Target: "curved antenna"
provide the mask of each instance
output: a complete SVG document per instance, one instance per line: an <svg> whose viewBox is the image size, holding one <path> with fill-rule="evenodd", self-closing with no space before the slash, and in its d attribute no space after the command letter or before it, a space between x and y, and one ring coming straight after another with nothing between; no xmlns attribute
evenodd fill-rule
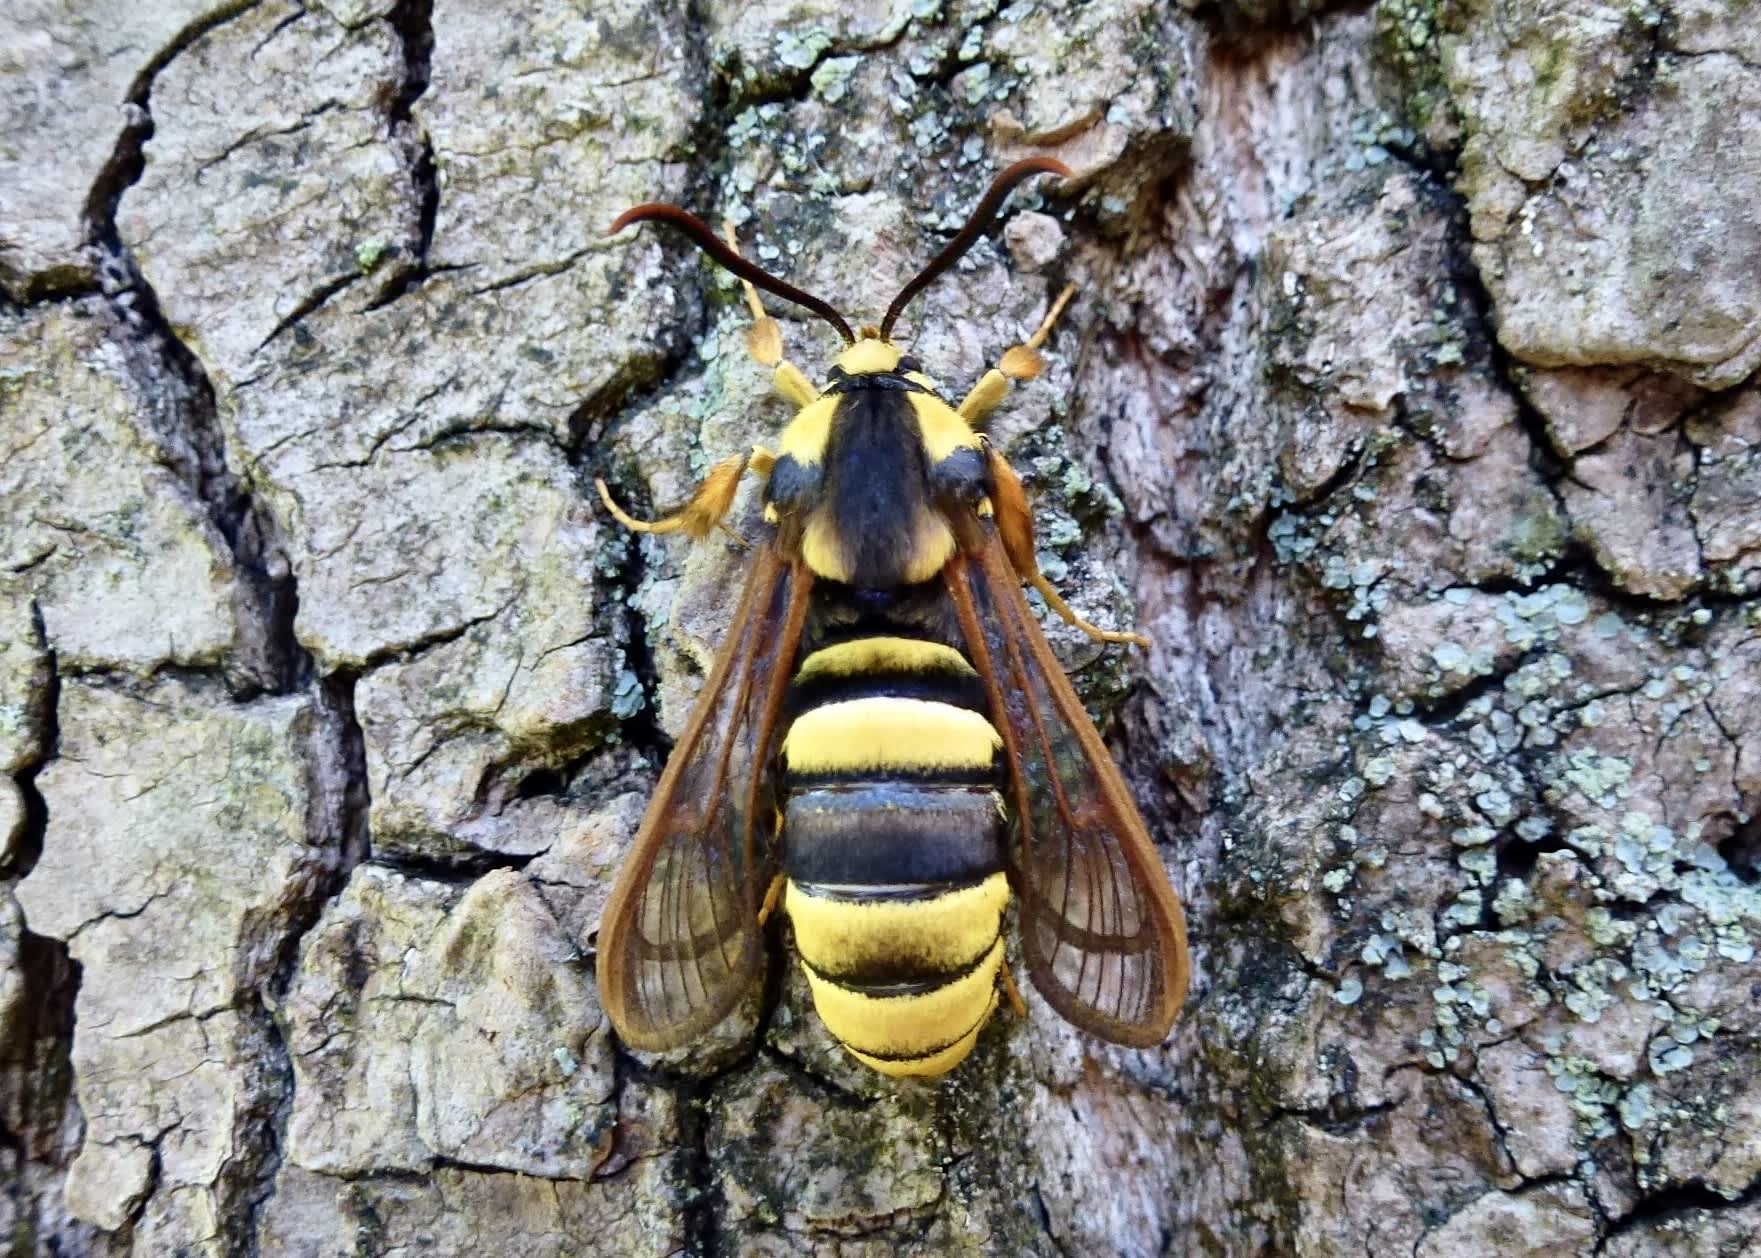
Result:
<svg viewBox="0 0 1761 1258"><path fill-rule="evenodd" d="M1001 172L958 234L899 294L888 309L880 327L881 339L889 339L896 320L910 301L968 251L987 227L1015 186L1026 179L1038 174L1054 174L1066 179L1071 178L1073 172L1061 162L1049 157L1035 157L1018 161Z"/></svg>
<svg viewBox="0 0 1761 1258"><path fill-rule="evenodd" d="M661 222L681 230L702 252L729 272L777 296L806 308L832 324L847 345L854 343L855 338L848 324L838 312L826 302L783 281L745 259L719 239L705 223L681 208L666 203L646 203L632 208L621 214L606 233L610 237L631 224L647 221Z"/></svg>

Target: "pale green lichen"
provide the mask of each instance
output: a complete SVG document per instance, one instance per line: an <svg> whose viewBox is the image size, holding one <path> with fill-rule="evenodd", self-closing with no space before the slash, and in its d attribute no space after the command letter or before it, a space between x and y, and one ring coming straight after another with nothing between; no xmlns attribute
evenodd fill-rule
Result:
<svg viewBox="0 0 1761 1258"><path fill-rule="evenodd" d="M1582 748L1569 753L1560 776L1564 783L1577 791L1587 800L1605 809L1611 809L1629 795L1633 766L1629 760L1620 757L1604 755L1591 748Z"/></svg>
<svg viewBox="0 0 1761 1258"><path fill-rule="evenodd" d="M1652 1041L1648 1049L1648 1063L1652 1072L1660 1076L1687 1069L1695 1060L1694 1051L1688 1045L1679 1043L1671 1036L1659 1036Z"/></svg>
<svg viewBox="0 0 1761 1258"><path fill-rule="evenodd" d="M1498 831L1490 826L1480 825L1457 827L1451 834L1451 839L1458 846L1469 848L1478 847L1492 843L1498 836Z"/></svg>
<svg viewBox="0 0 1761 1258"><path fill-rule="evenodd" d="M1629 1132L1636 1131L1646 1125L1653 1118L1652 1089L1648 1083L1639 1083L1625 1092L1620 1099L1618 1109L1622 1125Z"/></svg>
<svg viewBox="0 0 1761 1258"><path fill-rule="evenodd" d="M1533 843L1539 842L1548 836L1553 830L1553 825L1550 819L1541 815L1525 815L1516 822L1515 831L1518 837L1526 842Z"/></svg>
<svg viewBox="0 0 1761 1258"><path fill-rule="evenodd" d="M835 104L843 100L849 93L851 77L862 63L862 58L852 56L829 58L817 65L810 76L810 82L815 92L828 103Z"/></svg>
<svg viewBox="0 0 1761 1258"><path fill-rule="evenodd" d="M31 726L30 711L22 704L0 702L0 736L11 738Z"/></svg>
<svg viewBox="0 0 1761 1258"><path fill-rule="evenodd" d="M630 719L642 711L647 701L641 681L635 672L627 667L618 672L610 705L613 715L622 720Z"/></svg>
<svg viewBox="0 0 1761 1258"><path fill-rule="evenodd" d="M1459 854L1457 860L1458 867L1476 882L1488 886L1494 879L1496 873L1497 855L1491 848L1482 847L1466 850Z"/></svg>
<svg viewBox="0 0 1761 1258"><path fill-rule="evenodd" d="M1533 941L1527 933L1507 931L1502 933L1508 945L1503 954L1503 959L1506 965L1526 979L1534 981L1540 974L1540 962L1533 952ZM1530 903L1535 903L1531 896Z"/></svg>
<svg viewBox="0 0 1761 1258"><path fill-rule="evenodd" d="M823 30L815 28L802 32L784 28L777 34L774 47L777 58L783 65L793 69L804 70L814 66L818 60L832 45L831 37Z"/></svg>
<svg viewBox="0 0 1761 1258"><path fill-rule="evenodd" d="M1479 891L1475 887L1462 890L1440 915L1442 924L1463 929L1471 928L1479 921L1482 910L1482 900Z"/></svg>
<svg viewBox="0 0 1761 1258"><path fill-rule="evenodd" d="M1619 1082L1604 1075L1596 1062L1582 1057L1561 1055L1547 1057L1544 1067L1553 1079L1556 1089L1568 1098L1582 1135L1590 1139L1603 1139L1616 1133L1608 1115L1622 1097ZM1558 1053L1557 1037L1552 1037L1550 1053Z"/></svg>
<svg viewBox="0 0 1761 1258"><path fill-rule="evenodd" d="M1516 817L1516 807L1509 791L1494 781L1488 773L1475 773L1468 781L1466 789L1476 792L1473 797L1474 806L1494 825L1501 828L1511 823Z"/></svg>
<svg viewBox="0 0 1761 1258"><path fill-rule="evenodd" d="M1556 510L1535 510L1516 518L1508 537L1507 547L1511 555L1526 565L1542 567L1556 560L1563 551L1569 539L1568 523Z"/></svg>
<svg viewBox="0 0 1761 1258"><path fill-rule="evenodd" d="M1579 1020L1589 1023L1599 1022L1604 1011L1617 1002L1614 985L1625 981L1630 976L1627 967L1614 959L1600 958L1578 967L1570 976L1571 987L1564 994L1563 1003Z"/></svg>
<svg viewBox="0 0 1761 1258"><path fill-rule="evenodd" d="M1452 672L1465 673L1470 672L1468 652L1459 644L1451 641L1444 641L1433 647L1430 655L1439 668Z"/></svg>
<svg viewBox="0 0 1761 1258"><path fill-rule="evenodd" d="M1501 883L1492 903L1492 909L1499 922L1508 925L1518 925L1531 920L1541 907L1531 893L1527 883L1517 878L1508 878Z"/></svg>
<svg viewBox="0 0 1761 1258"><path fill-rule="evenodd" d="M1638 934L1638 927L1636 923L1614 917L1607 909L1601 906L1594 906L1586 912L1584 922L1585 932L1591 940L1599 946L1607 948L1622 948L1630 946Z"/></svg>
<svg viewBox="0 0 1761 1258"><path fill-rule="evenodd" d="M975 106L983 102L993 89L991 81L991 67L986 63L980 62L967 68L955 79L955 90L966 103Z"/></svg>
<svg viewBox="0 0 1761 1258"><path fill-rule="evenodd" d="M1400 940L1388 934L1376 933L1366 940L1360 951L1360 957L1367 964L1380 967L1388 978L1395 979L1406 977L1412 973L1412 967L1406 958L1403 946Z"/></svg>

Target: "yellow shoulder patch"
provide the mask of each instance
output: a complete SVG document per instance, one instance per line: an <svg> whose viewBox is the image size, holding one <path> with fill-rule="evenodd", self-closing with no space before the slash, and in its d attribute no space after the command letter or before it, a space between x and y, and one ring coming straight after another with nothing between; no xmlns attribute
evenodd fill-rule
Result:
<svg viewBox="0 0 1761 1258"><path fill-rule="evenodd" d="M976 448L980 445L978 435L958 412L939 397L924 393L912 393L907 396L917 417L923 442L930 466L934 466L957 450L965 448Z"/></svg>
<svg viewBox="0 0 1761 1258"><path fill-rule="evenodd" d="M848 582L850 576L845 560L842 542L828 512L823 508L815 511L808 519L803 530L801 545L803 560L815 575L826 580Z"/></svg>
<svg viewBox="0 0 1761 1258"><path fill-rule="evenodd" d="M839 400L834 394L818 398L802 408L784 429L779 442L778 456L789 456L802 466L813 466L822 462L829 437L831 422Z"/></svg>
<svg viewBox="0 0 1761 1258"><path fill-rule="evenodd" d="M936 509L919 510L913 537L912 550L903 570L904 581L914 584L927 581L936 576L952 558L957 548L956 539L946 520Z"/></svg>

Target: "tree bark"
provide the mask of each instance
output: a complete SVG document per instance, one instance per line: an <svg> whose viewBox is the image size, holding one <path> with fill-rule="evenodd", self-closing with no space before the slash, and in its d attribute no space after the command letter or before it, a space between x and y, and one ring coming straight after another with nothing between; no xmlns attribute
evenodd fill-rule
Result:
<svg viewBox="0 0 1761 1258"><path fill-rule="evenodd" d="M0 26L0 1230L14 1254L1109 1254L1720 1255L1757 1252L1761 1195L1761 391L1761 5L1750 0L1382 0L1378 3L908 0L478 5L436 0L175 0L137 7L29 0ZM1126 1052L1086 1039L1034 995L942 1083L891 1082L854 1063L821 1027L779 931L772 981L728 1027L666 1060L626 1052L597 1004L592 936L608 887L738 594L739 548L626 535L591 500L595 474L640 509L677 503L710 462L775 437L788 412L745 351L738 288L659 231L601 235L621 209L662 198L735 223L752 256L867 323L959 223L1002 163L1042 151L1077 171L1019 193L1001 227L911 309L899 332L948 392L961 392L1076 282L1041 380L1017 387L991 434L1030 482L1045 570L1089 618L1147 632L1149 652L1101 651L1054 623L1047 630L1121 760L1190 915L1196 975L1186 1011L1162 1049ZM789 356L817 376L833 348L823 326L780 308Z"/></svg>

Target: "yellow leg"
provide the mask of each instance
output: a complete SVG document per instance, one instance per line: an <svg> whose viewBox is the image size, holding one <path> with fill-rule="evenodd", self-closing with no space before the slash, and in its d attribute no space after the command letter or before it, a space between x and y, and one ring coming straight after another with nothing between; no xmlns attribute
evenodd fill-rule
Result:
<svg viewBox="0 0 1761 1258"><path fill-rule="evenodd" d="M741 478L749 467L765 476L775 464L775 454L761 447L756 447L748 454L731 456L715 464L683 508L673 514L654 521L643 521L628 514L611 496L602 478L595 478L595 485L606 508L617 521L633 531L651 534L682 532L694 540L701 540L719 527L732 504ZM744 540L724 529L744 546Z"/></svg>
<svg viewBox="0 0 1761 1258"><path fill-rule="evenodd" d="M774 368L773 385L786 399L800 409L820 396L803 372L784 359L780 326L766 311L756 288L750 281L741 279L746 302L754 320L746 335L746 346L751 357L761 365ZM729 246L737 252L738 247L733 224L730 219L723 222L723 232Z"/></svg>
<svg viewBox="0 0 1761 1258"><path fill-rule="evenodd" d="M958 412L969 424L980 424L1005 398L1009 389L1008 379L997 369L993 368L986 371L979 381L959 405Z"/></svg>
<svg viewBox="0 0 1761 1258"><path fill-rule="evenodd" d="M1077 290L1075 284L1069 284L1060 292L1037 329L1027 341L1006 351L997 367L987 371L958 407L959 414L970 423L977 424L999 405L1007 394L1011 381L1036 379L1044 370L1044 361L1038 351L1048 338L1058 318Z"/></svg>
<svg viewBox="0 0 1761 1258"><path fill-rule="evenodd" d="M603 478L596 477L594 483L604 506L617 521L631 531L652 534L665 534L677 531L684 526L683 513L655 521L644 521L630 515L612 498Z"/></svg>
<svg viewBox="0 0 1761 1258"><path fill-rule="evenodd" d="M1093 639L1110 643L1128 643L1147 648L1152 644L1148 637L1132 632L1103 630L1082 619L1058 593L1045 576L1036 569L1030 577L1030 585L1039 591L1049 605L1061 618Z"/></svg>

